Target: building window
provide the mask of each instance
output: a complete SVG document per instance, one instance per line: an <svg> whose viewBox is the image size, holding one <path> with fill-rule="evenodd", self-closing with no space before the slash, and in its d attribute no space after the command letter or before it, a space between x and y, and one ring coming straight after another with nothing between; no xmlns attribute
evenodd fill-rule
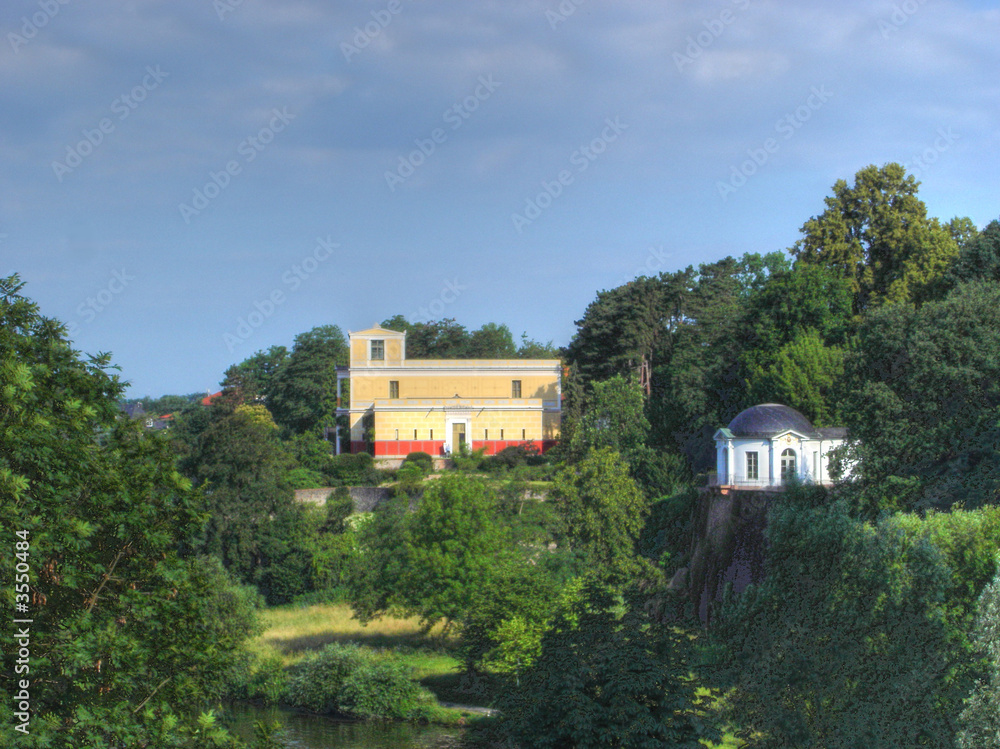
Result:
<svg viewBox="0 0 1000 749"><path fill-rule="evenodd" d="M782 481L786 482L796 475L796 457L795 453L792 449L788 448L781 453L780 464Z"/></svg>
<svg viewBox="0 0 1000 749"><path fill-rule="evenodd" d="M504 430L502 427L500 430L500 440L503 441L504 439Z"/></svg>
<svg viewBox="0 0 1000 749"><path fill-rule="evenodd" d="M418 438L417 433L418 435L418 430L416 429L414 429L413 438L415 440L419 439Z"/></svg>
<svg viewBox="0 0 1000 749"><path fill-rule="evenodd" d="M521 398L521 380L512 380L512 398Z"/></svg>
<svg viewBox="0 0 1000 749"><path fill-rule="evenodd" d="M526 438L526 429L522 429L522 440L525 440Z"/></svg>
<svg viewBox="0 0 1000 749"><path fill-rule="evenodd" d="M373 360L384 360L384 340L371 340L370 358Z"/></svg>
<svg viewBox="0 0 1000 749"><path fill-rule="evenodd" d="M759 471L758 452L746 452L746 475L747 479L755 480L759 478Z"/></svg>
<svg viewBox="0 0 1000 749"><path fill-rule="evenodd" d="M489 439L488 428L486 429L484 429L484 440L488 440Z"/></svg>
<svg viewBox="0 0 1000 749"><path fill-rule="evenodd" d="M432 442L434 438L433 432L433 429L430 429L429 432L429 438Z"/></svg>
<svg viewBox="0 0 1000 749"><path fill-rule="evenodd" d="M389 381L389 399L399 399L399 381Z"/></svg>
<svg viewBox="0 0 1000 749"><path fill-rule="evenodd" d="M399 439L399 430L397 429L395 429L395 440L398 441Z"/></svg>

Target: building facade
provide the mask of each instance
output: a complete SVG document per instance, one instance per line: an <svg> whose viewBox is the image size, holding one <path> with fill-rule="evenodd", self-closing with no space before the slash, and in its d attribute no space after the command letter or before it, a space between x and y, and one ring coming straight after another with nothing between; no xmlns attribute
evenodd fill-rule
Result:
<svg viewBox="0 0 1000 749"><path fill-rule="evenodd" d="M830 484L830 452L845 443L846 430L840 427L816 429L803 414L792 408L779 404L761 404L745 410L735 417L727 427L718 429L714 437L717 449L717 468L712 485L725 489L768 489L779 488L793 478L802 483Z"/></svg>
<svg viewBox="0 0 1000 749"><path fill-rule="evenodd" d="M484 448L489 455L512 445L532 443L544 452L558 441L561 417L560 361L554 360L411 360L406 358L406 333L376 327L350 334L350 366L337 368L338 415L347 417L349 435L337 434L337 451L361 452L371 450L377 459L403 458L412 451L426 452L436 457L458 452L463 444L474 450Z"/></svg>

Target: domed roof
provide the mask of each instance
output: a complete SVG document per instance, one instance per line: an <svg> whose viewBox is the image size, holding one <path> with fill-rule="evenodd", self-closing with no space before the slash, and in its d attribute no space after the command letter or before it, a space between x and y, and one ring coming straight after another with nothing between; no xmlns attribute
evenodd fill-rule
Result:
<svg viewBox="0 0 1000 749"><path fill-rule="evenodd" d="M734 436L749 437L769 437L790 430L811 437L815 432L814 427L805 416L793 408L779 404L768 403L754 406L743 411L734 418L727 427Z"/></svg>

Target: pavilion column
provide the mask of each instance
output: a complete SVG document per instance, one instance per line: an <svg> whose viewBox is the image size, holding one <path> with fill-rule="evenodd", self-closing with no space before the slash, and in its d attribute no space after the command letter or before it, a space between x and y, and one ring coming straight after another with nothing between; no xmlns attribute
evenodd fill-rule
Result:
<svg viewBox="0 0 1000 749"><path fill-rule="evenodd" d="M735 470L734 459L735 453L732 440L726 440L727 460L727 485L735 485Z"/></svg>

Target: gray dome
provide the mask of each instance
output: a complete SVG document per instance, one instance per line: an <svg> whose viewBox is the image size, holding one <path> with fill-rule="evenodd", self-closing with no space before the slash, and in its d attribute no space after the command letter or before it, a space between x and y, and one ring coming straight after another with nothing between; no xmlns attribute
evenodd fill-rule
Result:
<svg viewBox="0 0 1000 749"><path fill-rule="evenodd" d="M804 415L792 408L784 405L769 403L754 406L743 411L734 418L727 427L734 436L751 437L769 437L790 430L804 435L811 436L815 433L814 427Z"/></svg>

